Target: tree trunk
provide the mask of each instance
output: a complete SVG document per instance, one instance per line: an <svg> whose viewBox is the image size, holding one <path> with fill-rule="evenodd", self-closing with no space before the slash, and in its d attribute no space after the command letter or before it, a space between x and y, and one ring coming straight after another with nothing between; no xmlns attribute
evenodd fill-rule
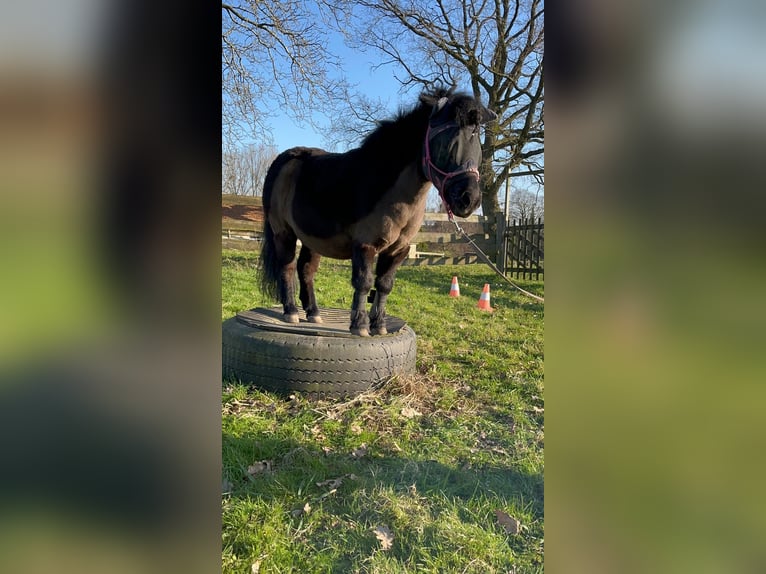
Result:
<svg viewBox="0 0 766 574"><path fill-rule="evenodd" d="M482 146L481 186L482 196L482 211L485 218L485 222L484 229L490 240L494 241L497 232L496 213L500 211L498 196L498 192L501 181L501 177L494 172L492 164L493 156L493 150L496 137L489 129L485 133L484 143ZM495 253L488 253L494 259Z"/></svg>

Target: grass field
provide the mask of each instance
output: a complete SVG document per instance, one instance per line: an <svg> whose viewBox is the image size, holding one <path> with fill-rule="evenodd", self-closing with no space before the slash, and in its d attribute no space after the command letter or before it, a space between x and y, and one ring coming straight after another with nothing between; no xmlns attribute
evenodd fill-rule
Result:
<svg viewBox="0 0 766 574"><path fill-rule="evenodd" d="M388 313L404 318L418 335L418 374L399 378L349 401L311 401L297 395L287 399L224 380L222 408L223 430L223 573L508 573L543 572L543 453L544 431L543 386L543 306L519 294L482 265L402 268L389 300ZM264 300L255 287L256 256L247 252L223 251L223 319L239 311L272 302ZM325 259L315 280L319 306L349 308L352 295L349 266ZM493 314L478 311L475 306L484 283L490 283ZM448 298L452 275L458 276L462 298ZM518 281L525 289L543 295L543 282Z"/></svg>

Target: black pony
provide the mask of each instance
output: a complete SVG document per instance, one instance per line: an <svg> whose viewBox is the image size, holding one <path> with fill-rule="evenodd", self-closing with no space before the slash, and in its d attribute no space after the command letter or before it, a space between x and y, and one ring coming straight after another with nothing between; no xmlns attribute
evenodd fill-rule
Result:
<svg viewBox="0 0 766 574"><path fill-rule="evenodd" d="M469 216L481 203L478 168L481 162L479 126L497 117L471 96L441 90L421 95L417 107L402 113L394 120L381 122L378 128L369 134L360 147L342 154L326 152L316 148L296 147L281 153L270 166L264 182L263 199L265 218L260 277L263 291L283 303L285 322L299 322L294 291L295 270L297 266L300 288L300 299L308 321L321 323L313 283L321 256L352 260L352 284L354 288L350 329L355 335L386 334L385 317L386 300L392 289L397 268L407 256L410 242L421 226L428 192L432 182L451 212L462 217ZM369 317L366 309L366 301L374 282L376 291ZM295 264L296 240L301 239L302 248ZM376 254L375 277L372 270Z"/></svg>

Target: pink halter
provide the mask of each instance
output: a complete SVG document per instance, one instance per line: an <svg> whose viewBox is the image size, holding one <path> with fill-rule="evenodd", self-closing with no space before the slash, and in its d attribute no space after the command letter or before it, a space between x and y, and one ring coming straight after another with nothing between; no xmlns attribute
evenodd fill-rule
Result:
<svg viewBox="0 0 766 574"><path fill-rule="evenodd" d="M452 177L463 174L472 174L476 176L478 182L480 178L479 171L470 160L459 169L451 172L446 172L437 167L432 161L430 151L430 141L431 137L449 128L458 126L456 122L449 122L439 127L432 135L432 128L429 122L425 140L423 162L423 170L426 177L437 189L447 209L449 215L452 213L444 196L444 191L447 181Z"/></svg>

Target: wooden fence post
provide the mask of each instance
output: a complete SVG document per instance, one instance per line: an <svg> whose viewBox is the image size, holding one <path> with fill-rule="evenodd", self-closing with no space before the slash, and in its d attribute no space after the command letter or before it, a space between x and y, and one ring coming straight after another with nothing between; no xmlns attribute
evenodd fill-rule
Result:
<svg viewBox="0 0 766 574"><path fill-rule="evenodd" d="M497 212L496 215L496 265L501 272L505 273L506 253L506 248L507 244L505 240L505 233L507 222L504 212Z"/></svg>

